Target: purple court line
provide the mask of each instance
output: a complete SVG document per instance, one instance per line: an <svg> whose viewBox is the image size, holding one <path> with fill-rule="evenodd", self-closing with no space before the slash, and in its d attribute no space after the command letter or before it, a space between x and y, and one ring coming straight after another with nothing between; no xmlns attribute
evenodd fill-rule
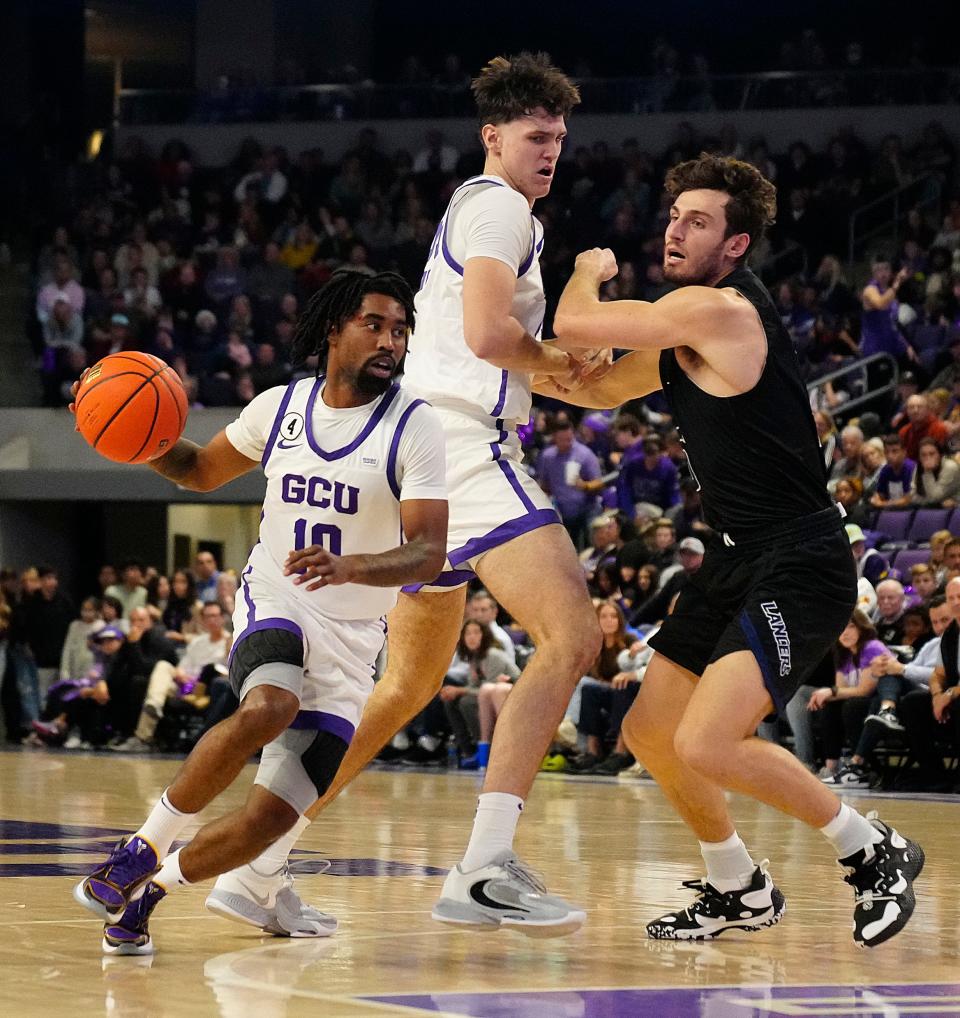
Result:
<svg viewBox="0 0 960 1018"><path fill-rule="evenodd" d="M816 1016L828 1014L835 1018L897 1013L898 1018L913 1018L934 1013L943 1014L945 1005L954 1007L960 1014L960 983L915 983L870 986L833 984L760 986L754 985L508 991L366 996L358 999L471 1018L636 1018L653 1014L665 1018L761 1018L766 1015ZM847 1004L849 1011L839 1010Z"/></svg>

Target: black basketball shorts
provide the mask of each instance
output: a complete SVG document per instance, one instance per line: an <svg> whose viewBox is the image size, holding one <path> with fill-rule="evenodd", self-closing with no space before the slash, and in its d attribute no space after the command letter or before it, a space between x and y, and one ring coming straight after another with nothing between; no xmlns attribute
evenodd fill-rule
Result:
<svg viewBox="0 0 960 1018"><path fill-rule="evenodd" d="M777 713L782 713L788 701L833 646L850 619L857 600L857 575L846 532L840 526L830 532L797 540L780 536L760 548L727 547L719 536L710 539L701 568L681 592L674 611L649 643L656 652L700 677L708 665L743 649L754 654Z"/></svg>

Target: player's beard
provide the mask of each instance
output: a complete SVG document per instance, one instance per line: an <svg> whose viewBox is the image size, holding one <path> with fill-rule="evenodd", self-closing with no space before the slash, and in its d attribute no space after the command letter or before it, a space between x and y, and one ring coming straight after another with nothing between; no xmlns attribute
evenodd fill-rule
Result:
<svg viewBox="0 0 960 1018"><path fill-rule="evenodd" d="M356 388L361 394L377 396L381 395L388 390L395 378L395 374L388 377L381 377L373 374L367 371L365 366L358 374L356 382Z"/></svg>
<svg viewBox="0 0 960 1018"><path fill-rule="evenodd" d="M694 285L713 285L714 281L718 279L722 270L722 263L719 251L715 258L703 258L698 261L693 261L689 256L677 265L671 265L665 261L663 267L664 279L679 286Z"/></svg>

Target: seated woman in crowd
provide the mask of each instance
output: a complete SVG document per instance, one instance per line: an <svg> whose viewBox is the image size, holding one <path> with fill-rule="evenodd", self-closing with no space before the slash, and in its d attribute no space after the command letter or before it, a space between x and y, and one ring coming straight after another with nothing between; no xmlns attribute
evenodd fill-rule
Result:
<svg viewBox="0 0 960 1018"><path fill-rule="evenodd" d="M469 619L463 625L454 658L439 694L461 757L461 765L465 770L485 766L494 725L507 694L520 673L516 665L498 645L488 625ZM485 731L481 721L481 708L484 713ZM481 695L484 699L483 709L480 704Z"/></svg>
<svg viewBox="0 0 960 1018"><path fill-rule="evenodd" d="M861 459L863 466L862 482L863 486L862 499L865 503L869 503L870 498L876 493L881 470L886 463L882 439L874 437L864 442L861 452Z"/></svg>
<svg viewBox="0 0 960 1018"><path fill-rule="evenodd" d="M931 438L923 438L919 444L919 462L916 474L913 501L917 506L951 508L956 506L960 497L960 466L954 459L944 456L937 442Z"/></svg>
<svg viewBox="0 0 960 1018"><path fill-rule="evenodd" d="M100 604L98 598L88 597L80 605L80 617L70 622L61 654L59 677L61 681L65 681L77 679L87 674L94 662L94 656L89 637L104 624L100 614Z"/></svg>
<svg viewBox="0 0 960 1018"><path fill-rule="evenodd" d="M825 766L821 777L828 784L869 788L870 780L864 766L867 754L875 747L884 730L903 731L895 711L904 684L901 676L885 675L879 680L870 664L878 657L891 656L890 651L877 638L877 631L863 612L857 609L839 637L836 653L837 668L834 687L820 687L810 697L807 710L820 713ZM839 764L844 744L856 748L848 764ZM873 723L869 727L864 724L869 717Z"/></svg>
<svg viewBox="0 0 960 1018"><path fill-rule="evenodd" d="M858 525L862 528L867 526L869 518L868 508L863 501L863 483L859 477L844 477L837 481L834 493L836 500L846 511L845 523Z"/></svg>
<svg viewBox="0 0 960 1018"><path fill-rule="evenodd" d="M633 764L633 758L626 750L620 730L623 718L637 696L641 676L638 670L623 671L621 655L631 647L623 613L617 604L605 601L596 608L603 641L600 652L589 675L579 683L580 702L577 729L586 742L586 752L570 762L569 769L581 773L598 768L605 753L605 744L612 743L613 751L603 763L602 773L615 774Z"/></svg>
<svg viewBox="0 0 960 1018"><path fill-rule="evenodd" d="M181 644L185 643L190 632L194 613L199 604L193 575L188 569L177 569L170 580L170 591L167 602L162 611L162 620L166 630L167 638Z"/></svg>

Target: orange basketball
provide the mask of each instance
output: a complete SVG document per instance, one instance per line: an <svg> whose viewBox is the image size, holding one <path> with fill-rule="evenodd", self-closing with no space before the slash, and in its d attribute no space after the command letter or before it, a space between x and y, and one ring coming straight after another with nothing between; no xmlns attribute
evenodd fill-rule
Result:
<svg viewBox="0 0 960 1018"><path fill-rule="evenodd" d="M133 351L108 355L90 369L79 388L75 402L77 427L86 441L100 454L111 461L127 463L145 463L169 451L180 437L185 427L188 410L186 393L176 372L160 359L145 353Z"/></svg>

